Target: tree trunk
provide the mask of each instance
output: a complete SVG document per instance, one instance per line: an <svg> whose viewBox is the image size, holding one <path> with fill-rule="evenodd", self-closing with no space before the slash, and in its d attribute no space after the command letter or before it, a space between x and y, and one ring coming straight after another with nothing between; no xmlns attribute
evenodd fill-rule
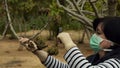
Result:
<svg viewBox="0 0 120 68"><path fill-rule="evenodd" d="M19 38L16 33L12 25L10 14L8 8L7 0L3 0L5 1L5 8L7 16L8 22L7 22L9 25L10 29L16 38L19 39Z"/></svg>
<svg viewBox="0 0 120 68"><path fill-rule="evenodd" d="M2 38L3 40L6 36L6 33L8 29L9 25L9 24L6 23L5 28L2 34Z"/></svg>
<svg viewBox="0 0 120 68"><path fill-rule="evenodd" d="M20 36L22 36L22 28L21 23L18 23L19 27Z"/></svg>
<svg viewBox="0 0 120 68"><path fill-rule="evenodd" d="M84 41L86 29L84 27L84 31L83 32L80 40L79 43L84 43Z"/></svg>
<svg viewBox="0 0 120 68"><path fill-rule="evenodd" d="M88 31L90 30L85 29L88 40L89 40L91 36L93 33L93 32Z"/></svg>
<svg viewBox="0 0 120 68"><path fill-rule="evenodd" d="M89 41L91 34L92 36L92 32L90 32L84 25L84 30L80 40L79 43L84 43L85 35L85 33Z"/></svg>

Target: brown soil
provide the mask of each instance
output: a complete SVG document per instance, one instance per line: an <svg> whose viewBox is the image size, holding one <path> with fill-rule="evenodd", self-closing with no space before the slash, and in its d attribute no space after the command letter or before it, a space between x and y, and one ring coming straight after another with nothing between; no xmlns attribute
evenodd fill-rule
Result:
<svg viewBox="0 0 120 68"><path fill-rule="evenodd" d="M38 58L33 54L32 53L28 51L24 48L23 51L18 51L18 47L20 46L19 42L17 40L13 40L3 39L5 40L1 40L0 43L0 68L45 68L44 65L42 65ZM86 56L90 55L92 52L90 48L89 47L88 41L86 40L84 44L78 44L78 46L83 54ZM65 50L63 45L61 44L58 45L59 49L59 54L55 56L53 57L55 57L61 61L64 62L66 61L64 60L63 57L66 51ZM80 32L72 31L66 31L69 32L72 37L72 38L74 41L78 41L80 36ZM43 31L40 36L41 37L45 38L44 39L44 41L47 37L48 38L49 33L47 32L49 31ZM46 41L46 43L45 41L46 45L50 46L54 45L54 41ZM26 34L32 35L33 31L30 31Z"/></svg>

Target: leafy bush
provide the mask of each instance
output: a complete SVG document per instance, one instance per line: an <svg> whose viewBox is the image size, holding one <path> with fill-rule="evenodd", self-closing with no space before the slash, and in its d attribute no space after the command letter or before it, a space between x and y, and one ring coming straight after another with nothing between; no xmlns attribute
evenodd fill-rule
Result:
<svg viewBox="0 0 120 68"><path fill-rule="evenodd" d="M48 51L49 55L57 55L59 52L57 47L55 46L48 48L47 53Z"/></svg>
<svg viewBox="0 0 120 68"><path fill-rule="evenodd" d="M10 40L15 39L17 39L12 33L9 37Z"/></svg>
<svg viewBox="0 0 120 68"><path fill-rule="evenodd" d="M37 45L38 49L40 50L47 47L48 46L44 44L46 43L44 42L38 37L36 38L34 39L36 40L34 40Z"/></svg>
<svg viewBox="0 0 120 68"><path fill-rule="evenodd" d="M0 19L0 34L2 34L5 27L5 23L3 19Z"/></svg>

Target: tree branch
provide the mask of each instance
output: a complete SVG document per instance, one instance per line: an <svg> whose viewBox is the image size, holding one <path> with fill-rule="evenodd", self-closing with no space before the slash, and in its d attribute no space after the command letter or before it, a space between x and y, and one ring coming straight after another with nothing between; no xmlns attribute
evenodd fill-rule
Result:
<svg viewBox="0 0 120 68"><path fill-rule="evenodd" d="M90 0L91 3L94 3L98 1L99 0Z"/></svg>
<svg viewBox="0 0 120 68"><path fill-rule="evenodd" d="M95 16L95 13L90 11L84 10L81 11L85 14L87 14L93 16Z"/></svg>
<svg viewBox="0 0 120 68"><path fill-rule="evenodd" d="M57 0L57 4L66 11L73 16L80 19L86 23L84 24L86 24L90 26L92 26L92 22L91 24L92 20L91 20L86 17L80 15L76 13L65 7L59 3L59 0Z"/></svg>
<svg viewBox="0 0 120 68"><path fill-rule="evenodd" d="M84 15L80 10L78 6L76 4L75 0L72 0L72 2L75 7L77 11L80 15L84 16Z"/></svg>
<svg viewBox="0 0 120 68"><path fill-rule="evenodd" d="M97 18L99 18L100 17L97 9L94 3L90 0L89 1L89 2L93 9Z"/></svg>
<svg viewBox="0 0 120 68"><path fill-rule="evenodd" d="M74 9L75 9L74 5L73 4L70 0L66 0L69 5L68 4L69 9L70 7Z"/></svg>
<svg viewBox="0 0 120 68"><path fill-rule="evenodd" d="M38 36L48 25L49 23L48 21L41 29L41 30L30 38L30 40L32 40Z"/></svg>
<svg viewBox="0 0 120 68"><path fill-rule="evenodd" d="M79 6L81 2L81 0L78 0L76 4Z"/></svg>
<svg viewBox="0 0 120 68"><path fill-rule="evenodd" d="M83 0L82 4L80 9L83 10L83 8L87 0Z"/></svg>

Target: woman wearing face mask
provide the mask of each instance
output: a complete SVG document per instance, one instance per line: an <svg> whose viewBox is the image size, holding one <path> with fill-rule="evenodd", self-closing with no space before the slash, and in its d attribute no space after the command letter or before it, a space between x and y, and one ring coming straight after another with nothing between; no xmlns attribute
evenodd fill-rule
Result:
<svg viewBox="0 0 120 68"><path fill-rule="evenodd" d="M60 33L58 36L58 37L65 46L65 48L67 51L67 52L64 57L67 63L63 63L53 57L49 55L48 54L48 53L42 50L38 50L36 46L37 46L33 41L29 41L29 43L28 44L28 39L24 38L21 38L20 41L23 45L24 44L27 49L31 51L37 56L38 56L38 57L47 68L120 68L120 50L119 52L120 48L120 29L119 31L120 25L120 17L107 17L102 19L98 22L102 22L104 23L99 23L96 28L95 31L96 29L96 34L95 34L91 37L90 44L91 46L94 50L96 54L95 55L94 57L93 55L91 62L90 60L88 61L83 55L79 49L78 49L76 45L72 40L69 34L65 32ZM30 46L32 46L32 48L28 46L30 42L32 44L34 44ZM97 43L96 41L97 39Z"/></svg>
<svg viewBox="0 0 120 68"><path fill-rule="evenodd" d="M95 32L90 39L90 47L94 50L95 54L92 55L87 57L87 58L89 61L90 62L95 65L96 64L100 63L101 62L101 58L105 55L106 52L108 52L112 51L112 49L108 49L112 46L113 46L114 43L111 41L106 39L106 38L103 31L103 27L105 23L105 22L103 21L108 19L108 21L110 17L106 17L104 18L98 18L93 21L93 28Z"/></svg>

